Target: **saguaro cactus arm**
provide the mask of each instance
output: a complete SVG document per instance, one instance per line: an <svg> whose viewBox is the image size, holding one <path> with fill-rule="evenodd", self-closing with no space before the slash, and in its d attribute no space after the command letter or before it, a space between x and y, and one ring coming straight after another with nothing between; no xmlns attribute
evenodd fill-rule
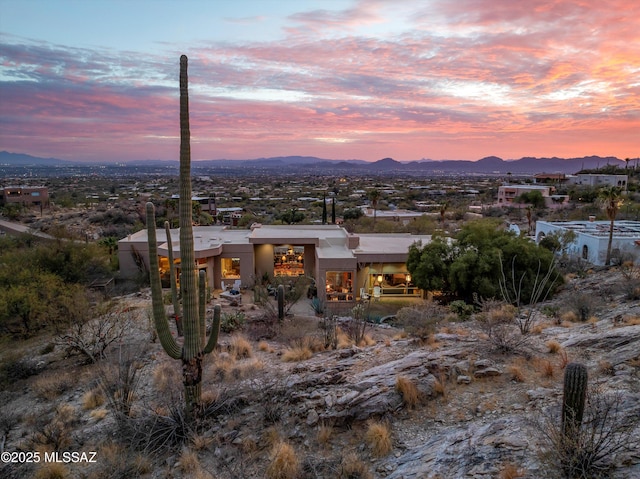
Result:
<svg viewBox="0 0 640 479"><path fill-rule="evenodd" d="M206 323L205 319L206 315L206 290L205 271L201 270L199 272L199 317L198 315L199 323L199 335L201 338L201 347L204 347L206 342Z"/></svg>
<svg viewBox="0 0 640 479"><path fill-rule="evenodd" d="M152 297L152 302L154 321L160 343L169 356L175 359L180 359L182 355L182 350L171 333L168 324L162 297L162 293L157 248L157 242L155 220L155 212L154 205L149 202L146 205L146 215L149 249L149 262L150 278Z"/></svg>
<svg viewBox="0 0 640 479"><path fill-rule="evenodd" d="M218 304L214 306L214 315L211 332L207 343L203 350L204 355L212 352L216 346L219 334L220 329L221 317L221 306Z"/></svg>

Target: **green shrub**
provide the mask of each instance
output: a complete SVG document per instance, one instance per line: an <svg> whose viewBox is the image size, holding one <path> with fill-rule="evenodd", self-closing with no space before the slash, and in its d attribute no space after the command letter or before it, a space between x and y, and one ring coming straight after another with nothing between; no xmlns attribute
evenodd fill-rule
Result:
<svg viewBox="0 0 640 479"><path fill-rule="evenodd" d="M231 333L242 329L245 325L246 321L246 317L243 311L234 311L227 313L223 313L221 317L221 322L220 327L221 331L227 333Z"/></svg>
<svg viewBox="0 0 640 479"><path fill-rule="evenodd" d="M468 319L472 315L474 311L473 305L468 304L462 300L454 300L449 305L450 311L456 314L459 319L464 320Z"/></svg>

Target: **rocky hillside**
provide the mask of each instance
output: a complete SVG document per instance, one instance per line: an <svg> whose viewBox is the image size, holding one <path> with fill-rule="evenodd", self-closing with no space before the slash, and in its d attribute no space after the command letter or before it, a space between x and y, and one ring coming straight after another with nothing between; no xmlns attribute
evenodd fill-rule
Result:
<svg viewBox="0 0 640 479"><path fill-rule="evenodd" d="M2 357L5 382L0 419L1 446L5 452L36 451L42 455L51 451L96 452L94 463L40 463L0 465L0 477L23 477L276 478L538 478L555 477L560 453L548 439L558 433L564 367L570 362L581 362L589 368L590 404L607 406L585 412L585 424L593 410L616 450L604 450L614 478L640 477L640 309L640 303L629 293L628 282L637 278L614 268L571 279L557 298L537 308L530 334L524 338L514 324L499 334L474 317L441 324L435 334L415 339L401 329L385 325L369 326L365 340L357 345L338 332L336 349L324 349L325 332L307 304L297 304L294 313L271 339L258 327L263 311L251 303L251 292L245 293L242 305L223 305L227 318L245 316L248 320L241 334L222 334L219 352L207 362L204 373L205 419L188 426L181 416L179 364L166 356L148 328L148 292L117 299L119 312L133 320L121 345L96 364L84 364L79 356L65 357L65 344L48 337L22 344L4 343ZM113 386L125 383L134 385L125 402ZM131 405L127 415L115 414L113 399ZM586 310L585 321L575 320Z"/></svg>

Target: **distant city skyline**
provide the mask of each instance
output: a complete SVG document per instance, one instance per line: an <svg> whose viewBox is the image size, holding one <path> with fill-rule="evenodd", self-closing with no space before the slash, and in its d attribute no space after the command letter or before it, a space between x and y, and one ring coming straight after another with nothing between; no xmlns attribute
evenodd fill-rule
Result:
<svg viewBox="0 0 640 479"><path fill-rule="evenodd" d="M179 148L178 103L179 55L189 56L192 159L245 159L293 155L373 161L388 157L401 161L458 159L474 160L493 155L503 158L613 156L621 159L640 156L640 4L632 0L607 2L480 0L241 0L214 2L202 0L0 0L0 150L78 161L176 160Z"/></svg>

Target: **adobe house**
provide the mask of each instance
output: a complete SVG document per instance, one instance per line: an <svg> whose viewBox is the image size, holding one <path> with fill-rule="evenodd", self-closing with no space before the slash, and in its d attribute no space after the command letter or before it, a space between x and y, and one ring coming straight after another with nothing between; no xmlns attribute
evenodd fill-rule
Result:
<svg viewBox="0 0 640 479"><path fill-rule="evenodd" d="M252 286L256 280L266 274L270 276L306 276L315 278L319 298L329 301L355 301L365 294L400 297L416 297L423 293L413 285L406 266L409 247L415 242L428 243L432 237L406 234L350 234L342 227L335 225L268 225L254 224L250 230L233 229L222 226L195 226L193 230L196 261L199 268L205 271L208 284L216 290L240 280L242 286ZM118 248L121 276L134 277L142 271L147 271L149 266L147 234L144 229L119 241ZM169 283L168 249L165 230L158 230L160 268L166 283ZM170 232L178 275L180 259L179 230L175 229Z"/></svg>
<svg viewBox="0 0 640 479"><path fill-rule="evenodd" d="M30 206L35 205L48 206L49 202L48 187L40 186L7 186L0 189L0 206L10 204L19 204L23 206Z"/></svg>

